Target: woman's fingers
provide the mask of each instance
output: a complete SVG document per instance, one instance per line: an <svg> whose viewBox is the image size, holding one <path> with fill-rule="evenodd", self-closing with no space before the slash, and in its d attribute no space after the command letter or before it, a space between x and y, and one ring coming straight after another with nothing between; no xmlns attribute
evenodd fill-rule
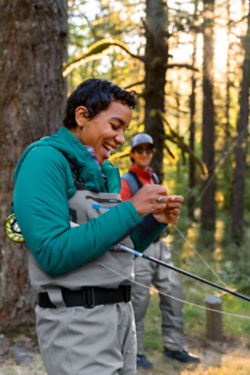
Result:
<svg viewBox="0 0 250 375"><path fill-rule="evenodd" d="M180 195L171 195L169 196L168 197L168 201L171 202L178 202L182 203L184 201L184 197Z"/></svg>
<svg viewBox="0 0 250 375"><path fill-rule="evenodd" d="M130 200L136 209L140 216L144 216L156 210L160 212L166 210L167 200L167 189L159 185L144 185Z"/></svg>
<svg viewBox="0 0 250 375"><path fill-rule="evenodd" d="M160 222L166 224L176 224L179 218L180 213L181 205L184 200L185 199L181 196L168 196L167 205L166 203L165 208L163 212L161 211L155 211L154 214L155 218Z"/></svg>
<svg viewBox="0 0 250 375"><path fill-rule="evenodd" d="M130 200L136 209L140 216L144 216L150 213L157 215L164 214L161 218L161 222L164 221L169 220L169 223L173 223L173 222L178 220L180 212L181 205L184 199L182 196L178 195L169 196L166 188L160 185L155 184L151 185L149 184L143 186Z"/></svg>

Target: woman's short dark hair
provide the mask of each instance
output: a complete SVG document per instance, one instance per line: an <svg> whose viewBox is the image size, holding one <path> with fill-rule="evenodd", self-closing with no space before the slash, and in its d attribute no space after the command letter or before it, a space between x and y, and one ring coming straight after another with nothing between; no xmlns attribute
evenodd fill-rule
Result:
<svg viewBox="0 0 250 375"><path fill-rule="evenodd" d="M75 109L79 106L85 106L88 110L89 114L88 118L92 118L103 110L107 109L107 108L113 100L119 100L125 103L133 109L136 102L134 92L130 92L107 80L97 79L88 79L80 84L75 91L72 92L67 101L65 116L63 122L64 126L69 129L74 128L77 126L75 119Z"/></svg>

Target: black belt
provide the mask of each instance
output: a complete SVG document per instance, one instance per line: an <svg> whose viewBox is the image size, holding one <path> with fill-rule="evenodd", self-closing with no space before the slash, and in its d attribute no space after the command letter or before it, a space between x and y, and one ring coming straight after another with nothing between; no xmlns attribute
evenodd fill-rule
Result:
<svg viewBox="0 0 250 375"><path fill-rule="evenodd" d="M67 307L80 306L87 308L92 308L97 305L106 304L111 304L121 302L130 302L131 286L121 286L115 289L94 287L84 287L79 290L72 290L62 287L61 289L64 302ZM47 292L41 292L38 296L38 303L40 307L47 308L57 308L51 301Z"/></svg>

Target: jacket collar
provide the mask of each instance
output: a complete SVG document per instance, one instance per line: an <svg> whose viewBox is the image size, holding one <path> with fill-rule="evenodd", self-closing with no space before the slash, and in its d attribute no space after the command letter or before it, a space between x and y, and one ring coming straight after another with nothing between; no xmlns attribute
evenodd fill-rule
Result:
<svg viewBox="0 0 250 375"><path fill-rule="evenodd" d="M79 171L81 178L83 179L85 188L92 191L99 192L104 192L106 191L114 193L120 193L120 180L118 168L114 167L107 159L100 168L84 145L66 128L60 128L54 135L42 138L38 141L31 144L24 152L19 160L14 173L14 181L15 181L21 166L25 158L30 151L32 149L39 146L50 146L55 148L61 152ZM102 174L103 172L107 178L107 183L106 186Z"/></svg>

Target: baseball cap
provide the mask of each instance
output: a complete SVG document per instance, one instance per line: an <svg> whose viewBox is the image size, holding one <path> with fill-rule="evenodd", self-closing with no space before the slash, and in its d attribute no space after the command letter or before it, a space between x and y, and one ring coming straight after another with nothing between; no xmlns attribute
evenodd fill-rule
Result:
<svg viewBox="0 0 250 375"><path fill-rule="evenodd" d="M132 138L131 147L132 151L133 149L133 148L141 144L146 143L153 145L154 145L154 143L153 139L149 134L145 133L140 133L136 135Z"/></svg>

